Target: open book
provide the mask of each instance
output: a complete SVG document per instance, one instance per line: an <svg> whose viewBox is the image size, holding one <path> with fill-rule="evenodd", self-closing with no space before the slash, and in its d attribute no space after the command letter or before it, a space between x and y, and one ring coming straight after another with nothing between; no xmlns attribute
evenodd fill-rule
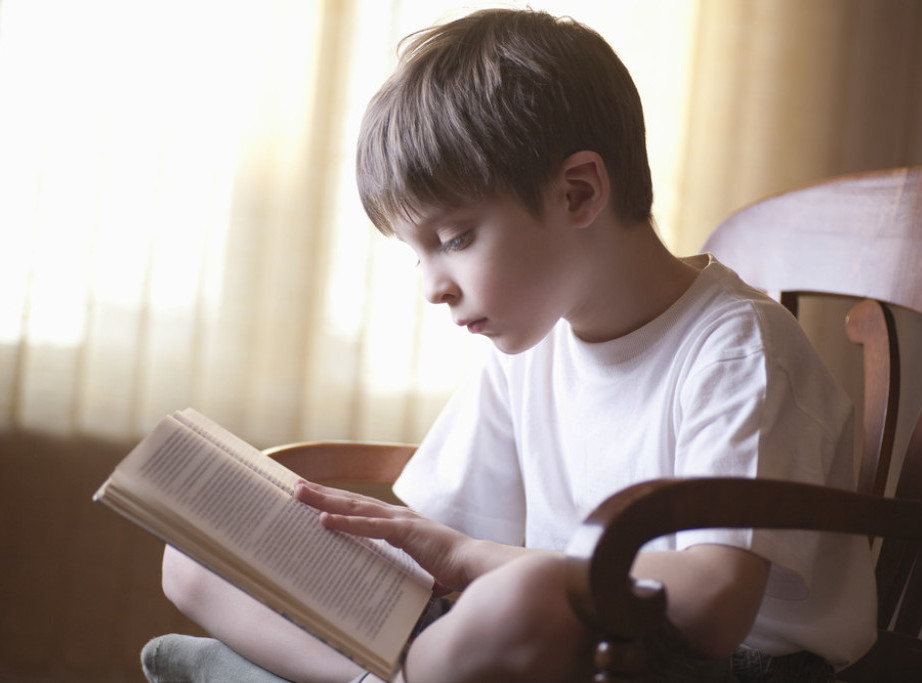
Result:
<svg viewBox="0 0 922 683"><path fill-rule="evenodd" d="M189 556L324 641L381 678L390 679L431 596L434 580L407 555L382 542L355 537L322 528L317 511L292 498L297 475L194 410L188 409L164 418L124 459L93 497Z"/></svg>

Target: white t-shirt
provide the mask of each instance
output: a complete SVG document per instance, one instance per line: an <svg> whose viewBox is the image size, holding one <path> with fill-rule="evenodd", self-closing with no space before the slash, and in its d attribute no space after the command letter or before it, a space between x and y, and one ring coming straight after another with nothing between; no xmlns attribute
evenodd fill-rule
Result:
<svg viewBox="0 0 922 683"><path fill-rule="evenodd" d="M782 306L741 282L735 274L710 256L701 255L688 260L702 271L690 288L661 316L626 336L604 343L582 343L563 320L539 345L513 357L494 352L481 372L469 380L452 398L396 484L395 493L414 509L473 536L537 548L564 550L576 526L607 496L633 483L660 477L731 476L780 478L853 489L852 406L837 383L829 375L796 321ZM745 547L773 562L765 597L746 644L774 655L808 649L839 667L860 657L875 640L876 603L873 572L867 541L864 537L794 531L704 529L653 540L644 550L681 549L704 542Z"/></svg>

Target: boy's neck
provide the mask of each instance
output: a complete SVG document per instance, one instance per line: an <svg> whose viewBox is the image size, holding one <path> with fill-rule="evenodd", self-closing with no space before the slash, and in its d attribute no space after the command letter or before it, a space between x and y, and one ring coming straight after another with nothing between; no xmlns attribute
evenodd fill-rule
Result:
<svg viewBox="0 0 922 683"><path fill-rule="evenodd" d="M585 293L566 317L576 335L587 343L608 341L633 332L665 312L691 285L700 271L671 254L662 242L650 221L627 226L617 223L590 227L586 239L585 268L577 276L582 280L581 289Z"/></svg>

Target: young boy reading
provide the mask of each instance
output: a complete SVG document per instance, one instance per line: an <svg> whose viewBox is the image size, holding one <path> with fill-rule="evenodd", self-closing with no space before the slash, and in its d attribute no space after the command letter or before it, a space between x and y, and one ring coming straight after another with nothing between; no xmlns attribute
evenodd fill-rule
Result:
<svg viewBox="0 0 922 683"><path fill-rule="evenodd" d="M651 217L652 193L640 99L626 69L600 35L575 22L532 11L488 10L413 35L405 46L399 66L368 107L358 146L357 173L362 202L377 229L406 243L417 255L429 302L448 305L457 324L491 339L497 350L451 400L394 488L410 508L400 508L310 484L298 487L298 499L325 510L325 525L351 533L379 537L407 550L447 588L462 591L454 607L422 632L409 650L403 675L410 681L589 681L592 638L566 605L562 553L576 525L605 497L633 483L657 477L732 476L781 478L842 487L852 486L851 407L789 314L707 254L677 259L659 241ZM691 652L720 664L726 678L755 665L776 680L828 680L832 670L860 657L875 639L873 579L866 540L830 534L719 529L688 532L654 541L640 552L632 573L666 584L669 618ZM181 609L249 660L292 680L347 680L359 674L350 663L171 550L164 560L164 588Z"/></svg>

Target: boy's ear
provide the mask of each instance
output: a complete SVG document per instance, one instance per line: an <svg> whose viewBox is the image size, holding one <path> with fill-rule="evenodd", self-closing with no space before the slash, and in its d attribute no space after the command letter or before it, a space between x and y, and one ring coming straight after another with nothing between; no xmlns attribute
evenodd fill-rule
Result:
<svg viewBox="0 0 922 683"><path fill-rule="evenodd" d="M562 179L565 185L569 214L578 227L585 227L591 224L609 201L609 177L604 162L598 153L586 150L574 153L565 159L562 165Z"/></svg>

